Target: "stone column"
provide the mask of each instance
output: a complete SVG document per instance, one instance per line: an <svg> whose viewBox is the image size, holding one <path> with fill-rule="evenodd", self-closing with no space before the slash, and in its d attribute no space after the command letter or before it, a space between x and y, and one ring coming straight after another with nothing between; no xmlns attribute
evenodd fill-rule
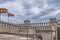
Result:
<svg viewBox="0 0 60 40"><path fill-rule="evenodd" d="M34 40L37 40L36 36L37 32L36 34L36 28L34 31Z"/></svg>
<svg viewBox="0 0 60 40"><path fill-rule="evenodd" d="M51 40L53 40L53 32L51 32Z"/></svg>
<svg viewBox="0 0 60 40"><path fill-rule="evenodd" d="M55 32L56 35L56 40L57 40L57 26L55 31L56 33Z"/></svg>

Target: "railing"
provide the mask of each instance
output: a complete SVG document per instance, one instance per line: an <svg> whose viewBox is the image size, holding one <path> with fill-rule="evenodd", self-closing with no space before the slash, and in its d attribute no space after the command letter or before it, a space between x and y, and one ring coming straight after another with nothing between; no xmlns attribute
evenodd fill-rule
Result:
<svg viewBox="0 0 60 40"><path fill-rule="evenodd" d="M21 26L50 26L50 23L48 22L44 23L36 23L24 24L18 24Z"/></svg>
<svg viewBox="0 0 60 40"><path fill-rule="evenodd" d="M21 24L17 25L17 23L16 26L50 26L50 23L48 22L43 22L45 23L42 22L40 23L35 23L25 24ZM4 22L0 22L0 26L9 25L15 25L15 24L8 23Z"/></svg>
<svg viewBox="0 0 60 40"><path fill-rule="evenodd" d="M30 26L50 26L50 24L48 23L31 23Z"/></svg>

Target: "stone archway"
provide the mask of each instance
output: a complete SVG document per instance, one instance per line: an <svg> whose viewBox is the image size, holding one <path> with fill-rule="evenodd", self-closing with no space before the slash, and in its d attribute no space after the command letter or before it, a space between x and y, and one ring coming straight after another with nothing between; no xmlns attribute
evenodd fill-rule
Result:
<svg viewBox="0 0 60 40"><path fill-rule="evenodd" d="M40 35L39 34L37 40L42 40L42 36Z"/></svg>

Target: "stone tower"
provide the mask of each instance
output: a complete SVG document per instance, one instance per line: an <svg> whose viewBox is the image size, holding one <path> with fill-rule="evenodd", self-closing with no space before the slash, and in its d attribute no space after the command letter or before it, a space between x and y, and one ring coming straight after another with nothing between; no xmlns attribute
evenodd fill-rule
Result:
<svg viewBox="0 0 60 40"><path fill-rule="evenodd" d="M24 24L30 24L30 20L24 20Z"/></svg>
<svg viewBox="0 0 60 40"><path fill-rule="evenodd" d="M54 39L57 40L57 22L56 18L50 18L50 23L52 26L52 27L55 31L55 35ZM53 32L52 34L54 34ZM52 40L53 40L53 39L52 38Z"/></svg>
<svg viewBox="0 0 60 40"><path fill-rule="evenodd" d="M56 18L50 18L50 22L53 23L57 22L56 21Z"/></svg>

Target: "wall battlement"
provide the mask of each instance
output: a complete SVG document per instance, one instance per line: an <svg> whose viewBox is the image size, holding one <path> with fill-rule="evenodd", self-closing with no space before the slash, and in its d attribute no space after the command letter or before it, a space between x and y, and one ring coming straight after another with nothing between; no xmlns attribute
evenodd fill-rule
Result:
<svg viewBox="0 0 60 40"><path fill-rule="evenodd" d="M11 24L11 23L2 22L2 21L0 21L0 33L5 33L5 34L15 34L20 36L23 36L23 37L27 36L27 32L29 36L28 37L30 37L33 38L35 33L35 37L36 35L39 36L39 35L42 35L43 36L43 40L53 40L54 37L56 37L57 40L57 37L56 34L58 33L56 31L57 30L56 28L57 28L58 24L60 24L60 21L57 20L53 18L50 19L50 22L31 23L30 20L25 20L23 24ZM47 38L44 37L47 35ZM52 37L52 38L51 38ZM48 38L48 39L47 39Z"/></svg>

